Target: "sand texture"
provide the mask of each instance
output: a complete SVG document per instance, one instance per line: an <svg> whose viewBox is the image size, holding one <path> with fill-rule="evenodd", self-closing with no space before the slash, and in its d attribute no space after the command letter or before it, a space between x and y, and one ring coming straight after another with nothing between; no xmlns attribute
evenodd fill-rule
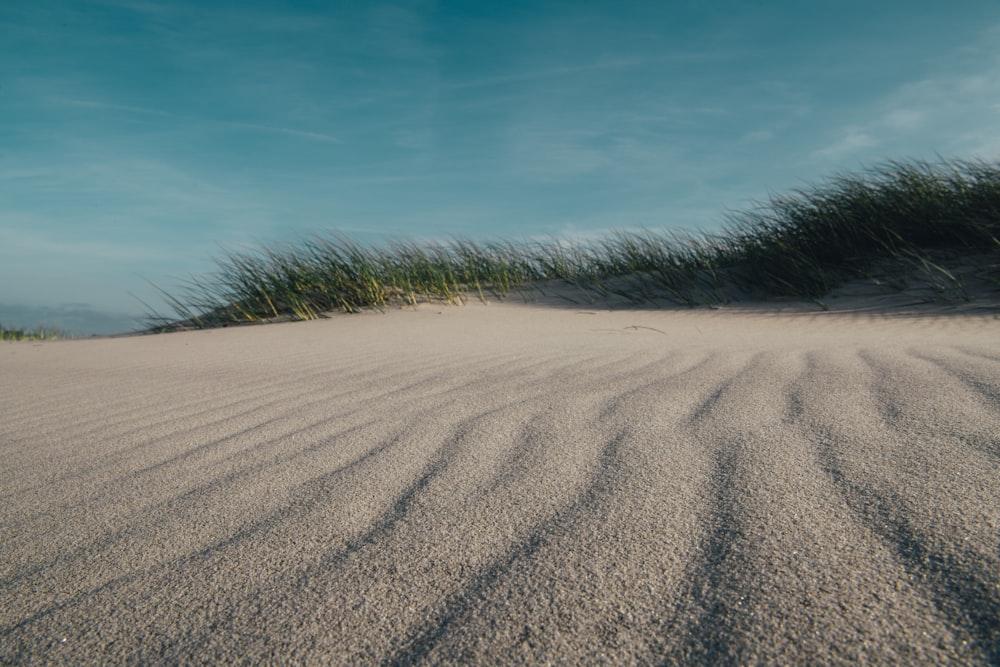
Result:
<svg viewBox="0 0 1000 667"><path fill-rule="evenodd" d="M0 662L16 664L810 664L1000 664L1000 319L993 315L604 311L493 303L332 317L323 321L126 338L0 345Z"/></svg>

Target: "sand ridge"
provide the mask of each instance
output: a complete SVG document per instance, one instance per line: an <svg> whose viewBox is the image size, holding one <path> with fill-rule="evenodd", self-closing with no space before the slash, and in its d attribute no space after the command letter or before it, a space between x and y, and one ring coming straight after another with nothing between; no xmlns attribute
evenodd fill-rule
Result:
<svg viewBox="0 0 1000 667"><path fill-rule="evenodd" d="M324 321L137 337L0 346L0 661L18 664L181 663L436 664L440 663L797 664L896 663L997 664L1000 660L1000 322L995 316L600 310L492 303L335 317Z"/></svg>

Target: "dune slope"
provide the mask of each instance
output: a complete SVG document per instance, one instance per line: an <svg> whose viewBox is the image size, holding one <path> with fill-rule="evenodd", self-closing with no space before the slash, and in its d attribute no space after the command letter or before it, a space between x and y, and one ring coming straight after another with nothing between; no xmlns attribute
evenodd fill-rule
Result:
<svg viewBox="0 0 1000 667"><path fill-rule="evenodd" d="M3 345L0 354L0 661L18 664L281 662L318 664L559 663L1000 664L1000 321L994 316L881 317L877 315L593 311L492 304L337 317L324 321L130 338Z"/></svg>

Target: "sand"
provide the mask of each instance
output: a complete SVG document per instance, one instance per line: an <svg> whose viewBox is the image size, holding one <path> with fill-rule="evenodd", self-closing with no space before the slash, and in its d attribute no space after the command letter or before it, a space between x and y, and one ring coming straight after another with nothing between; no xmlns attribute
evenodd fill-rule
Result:
<svg viewBox="0 0 1000 667"><path fill-rule="evenodd" d="M997 314L803 313L593 310L493 303L340 316L321 321L124 338L0 345L0 662L19 664L811 664L1000 664L1000 318Z"/></svg>

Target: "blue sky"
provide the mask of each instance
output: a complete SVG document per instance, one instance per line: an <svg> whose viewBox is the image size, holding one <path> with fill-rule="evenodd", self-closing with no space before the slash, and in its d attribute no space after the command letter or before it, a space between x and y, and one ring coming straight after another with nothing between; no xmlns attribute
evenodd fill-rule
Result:
<svg viewBox="0 0 1000 667"><path fill-rule="evenodd" d="M77 331L123 327L117 316L143 312L131 293L157 304L147 279L168 288L184 277L208 272L221 249L267 241L293 241L313 231L340 230L364 242L388 238L588 237L610 230L671 227L709 230L721 224L724 211L841 172L895 158L1000 158L1000 3L995 0L754 2L505 1L295 2L152 0L3 0L0 9L0 318L57 322L59 313L75 312Z"/></svg>

